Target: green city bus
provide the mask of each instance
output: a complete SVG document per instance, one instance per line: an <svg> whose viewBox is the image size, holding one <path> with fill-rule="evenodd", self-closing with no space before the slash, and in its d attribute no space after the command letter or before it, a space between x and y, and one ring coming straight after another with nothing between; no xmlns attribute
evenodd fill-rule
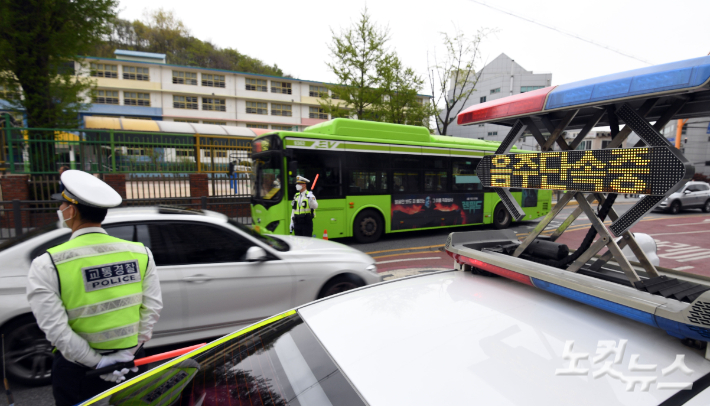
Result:
<svg viewBox="0 0 710 406"><path fill-rule="evenodd" d="M496 142L432 135L423 127L343 119L336 119L306 128L303 132L273 132L254 138L253 145L252 217L255 229L260 233L288 234L296 174L308 178L319 205L314 222L314 235L320 239L325 233L331 238L354 237L360 242L374 242L384 233L492 223L497 229L510 226L511 217L494 191L482 186L475 172L481 156L494 153L500 144ZM524 189L511 192L526 213L525 220L531 220L546 215L551 207L551 190ZM510 152L533 152L514 149Z"/></svg>

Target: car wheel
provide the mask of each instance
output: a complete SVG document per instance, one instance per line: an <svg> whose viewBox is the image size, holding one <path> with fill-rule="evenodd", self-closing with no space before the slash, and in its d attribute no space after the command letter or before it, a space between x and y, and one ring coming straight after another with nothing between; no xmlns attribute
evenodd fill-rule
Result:
<svg viewBox="0 0 710 406"><path fill-rule="evenodd" d="M359 243L371 243L377 241L381 236L384 230L384 224L380 215L375 210L364 210L356 216L353 227L353 235Z"/></svg>
<svg viewBox="0 0 710 406"><path fill-rule="evenodd" d="M673 214L678 214L681 210L681 206L680 202L676 201L675 201L671 204L670 208L670 212Z"/></svg>
<svg viewBox="0 0 710 406"><path fill-rule="evenodd" d="M33 316L27 315L14 320L5 325L1 331L4 336L5 366L8 378L19 383L30 386L41 386L50 384L53 358L52 346L38 326Z"/></svg>
<svg viewBox="0 0 710 406"><path fill-rule="evenodd" d="M498 204L495 209L494 212L493 224L496 229L501 229L508 228L512 222L512 217L503 204Z"/></svg>
<svg viewBox="0 0 710 406"><path fill-rule="evenodd" d="M702 209L703 212L708 213L710 212L710 200L707 200L704 205Z"/></svg>
<svg viewBox="0 0 710 406"><path fill-rule="evenodd" d="M318 299L330 296L360 287L365 285L364 281L355 275L347 274L343 275L340 275L328 281L319 294Z"/></svg>

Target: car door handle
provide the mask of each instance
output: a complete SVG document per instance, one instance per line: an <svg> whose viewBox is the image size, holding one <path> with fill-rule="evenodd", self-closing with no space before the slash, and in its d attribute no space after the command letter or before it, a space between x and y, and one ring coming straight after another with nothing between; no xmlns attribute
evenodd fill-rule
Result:
<svg viewBox="0 0 710 406"><path fill-rule="evenodd" d="M184 277L183 280L184 281L192 283L203 283L209 281L211 281L213 278L203 274L196 274L198 275L187 276L189 277Z"/></svg>

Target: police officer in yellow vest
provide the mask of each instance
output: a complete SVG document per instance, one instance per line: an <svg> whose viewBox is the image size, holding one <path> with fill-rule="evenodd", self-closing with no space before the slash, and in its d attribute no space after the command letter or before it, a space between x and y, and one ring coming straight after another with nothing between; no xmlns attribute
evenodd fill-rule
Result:
<svg viewBox="0 0 710 406"><path fill-rule="evenodd" d="M161 292L156 268L151 252L141 244L109 236L101 226L109 208L119 206L122 200L119 194L108 185L90 174L76 170L67 170L60 176L66 190L51 197L62 202L58 212L60 227L69 227L72 231L70 241L51 248L32 262L28 277L27 297L40 329L56 348L52 371L53 393L57 406L76 404L104 391L139 371L135 368L117 370L99 377L85 377L87 371L129 361L143 354L142 345L149 340L162 308Z"/></svg>
<svg viewBox="0 0 710 406"><path fill-rule="evenodd" d="M295 232L295 236L300 236L313 237L313 218L315 218L315 210L319 206L312 191L308 191L306 185L311 181L301 176L297 176L296 185L297 192L294 197L292 204L292 211L290 227L290 232Z"/></svg>

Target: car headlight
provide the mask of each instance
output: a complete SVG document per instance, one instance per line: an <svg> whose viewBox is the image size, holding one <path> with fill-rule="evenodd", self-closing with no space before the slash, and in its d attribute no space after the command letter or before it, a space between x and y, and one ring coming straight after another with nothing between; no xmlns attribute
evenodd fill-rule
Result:
<svg viewBox="0 0 710 406"><path fill-rule="evenodd" d="M366 270L372 272L376 274L377 272L377 268L375 264L372 264L368 266L367 265Z"/></svg>

